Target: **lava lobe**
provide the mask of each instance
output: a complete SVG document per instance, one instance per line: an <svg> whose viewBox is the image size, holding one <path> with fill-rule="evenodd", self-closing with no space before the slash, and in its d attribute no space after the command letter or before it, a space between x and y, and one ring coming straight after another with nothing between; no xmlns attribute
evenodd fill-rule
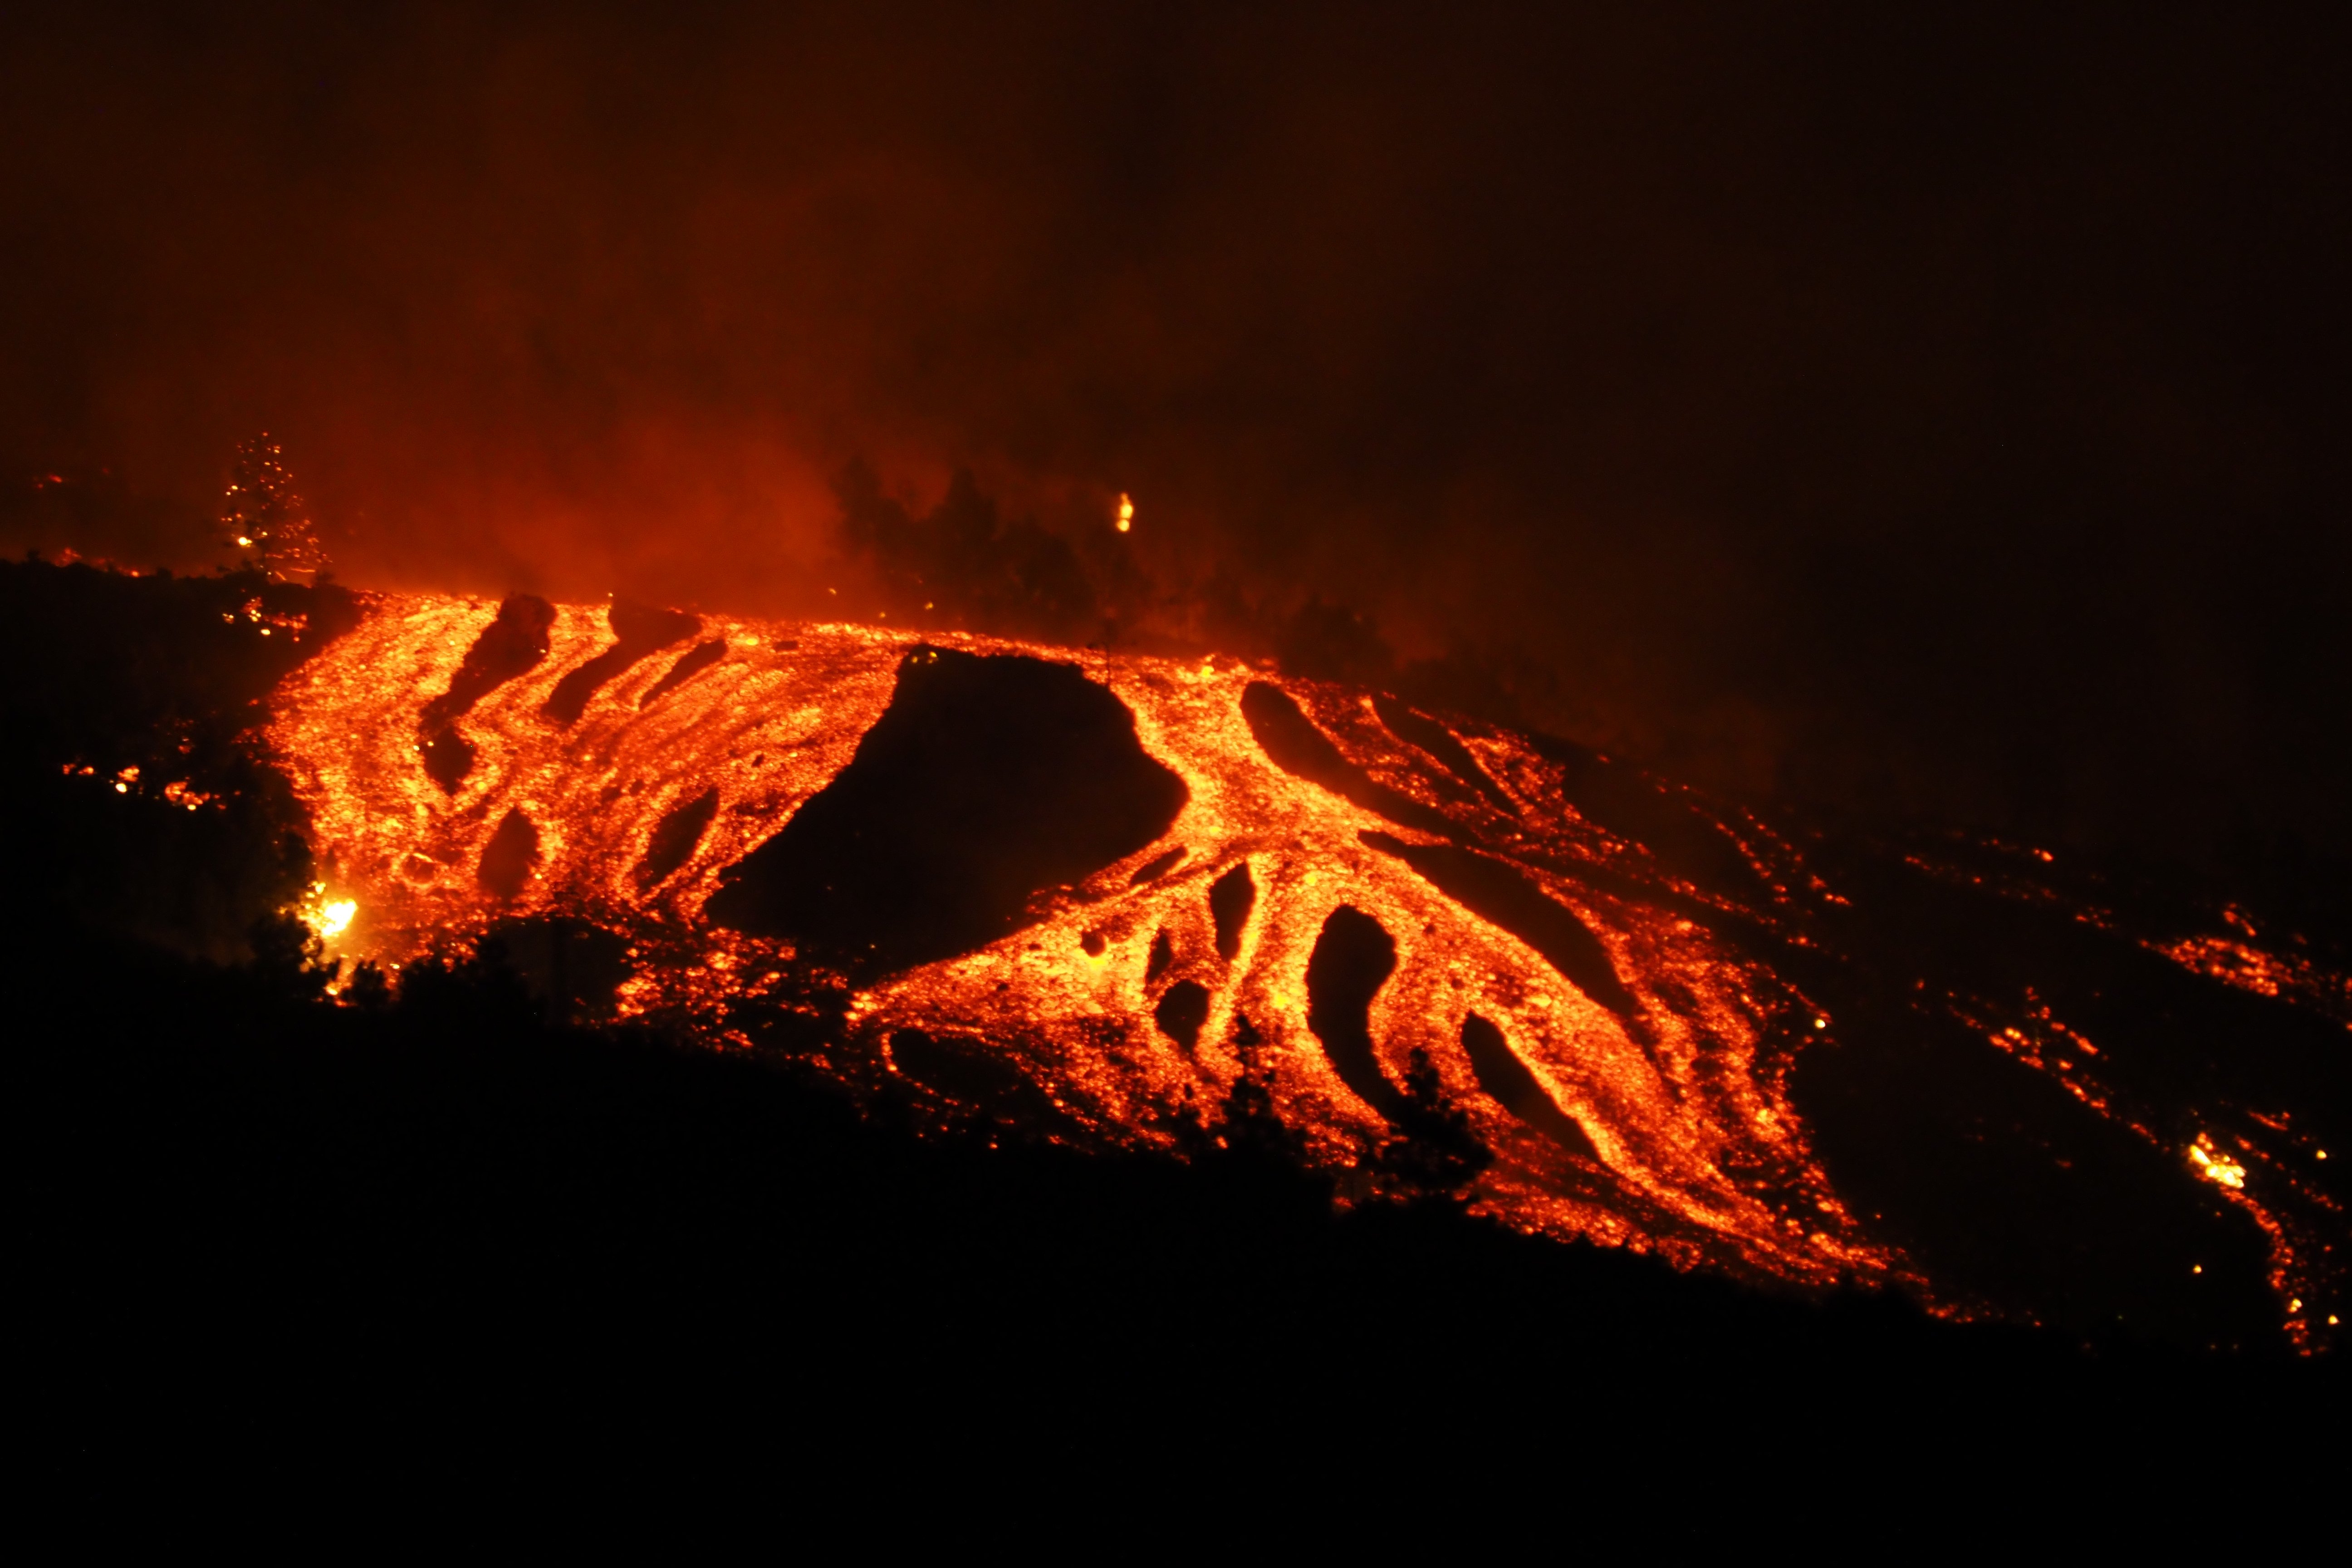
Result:
<svg viewBox="0 0 2352 1568"><path fill-rule="evenodd" d="M699 618L686 612L649 607L617 598L607 611L607 623L616 640L608 649L567 673L541 708L545 716L566 726L577 721L596 691L643 659L696 636L702 627Z"/></svg>
<svg viewBox="0 0 2352 1568"><path fill-rule="evenodd" d="M893 700L845 768L772 838L725 872L706 910L714 922L757 935L787 938L865 973L891 973L980 948L1015 929L1034 895L1075 882L1155 842L1189 798L1182 779L1143 752L1132 714L1114 695L1071 666L1020 656L981 656L922 646L900 661Z"/></svg>
<svg viewBox="0 0 2352 1568"><path fill-rule="evenodd" d="M477 747L455 728L457 720L470 711L484 696L507 682L530 671L547 657L556 611L546 600L530 595L514 595L502 603L495 621L479 635L446 692L425 708L419 723L419 740L426 772L444 793L453 795L477 761Z"/></svg>

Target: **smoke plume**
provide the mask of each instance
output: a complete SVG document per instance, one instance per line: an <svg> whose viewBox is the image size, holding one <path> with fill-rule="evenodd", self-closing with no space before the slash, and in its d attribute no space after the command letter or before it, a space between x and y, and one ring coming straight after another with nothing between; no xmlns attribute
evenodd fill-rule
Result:
<svg viewBox="0 0 2352 1568"><path fill-rule="evenodd" d="M24 7L0 37L0 542L199 567L237 441L275 432L346 582L761 613L940 616L1072 640L1192 635L1385 683L1419 668L1537 723L1718 785L2233 865L2351 848L2344 474L2347 116L2327 71L2341 42L2194 9L1388 6L520 6Z"/></svg>

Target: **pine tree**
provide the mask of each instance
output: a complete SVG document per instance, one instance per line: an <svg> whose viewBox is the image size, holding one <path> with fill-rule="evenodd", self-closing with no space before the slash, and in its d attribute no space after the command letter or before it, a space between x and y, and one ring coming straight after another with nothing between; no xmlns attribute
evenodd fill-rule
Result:
<svg viewBox="0 0 2352 1568"><path fill-rule="evenodd" d="M297 492L279 445L266 432L239 445L220 521L224 543L243 568L262 570L272 582L298 578L314 582L329 564L305 503Z"/></svg>

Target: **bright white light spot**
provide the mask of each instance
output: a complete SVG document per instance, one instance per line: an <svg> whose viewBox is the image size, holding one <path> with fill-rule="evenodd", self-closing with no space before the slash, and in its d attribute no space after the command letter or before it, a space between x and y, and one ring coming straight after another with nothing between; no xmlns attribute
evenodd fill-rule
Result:
<svg viewBox="0 0 2352 1568"><path fill-rule="evenodd" d="M236 542L241 547L250 547L253 542L249 537L239 536Z"/></svg>
<svg viewBox="0 0 2352 1568"><path fill-rule="evenodd" d="M342 900L327 903L321 908L319 930L321 938L331 939L339 935L348 928L356 913L357 902L352 900Z"/></svg>

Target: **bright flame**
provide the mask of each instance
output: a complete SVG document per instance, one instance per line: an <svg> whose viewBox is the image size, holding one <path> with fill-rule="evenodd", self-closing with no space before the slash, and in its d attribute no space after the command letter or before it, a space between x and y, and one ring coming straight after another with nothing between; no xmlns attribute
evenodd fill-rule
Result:
<svg viewBox="0 0 2352 1568"><path fill-rule="evenodd" d="M1116 523L1118 531L1123 532L1129 531L1135 513L1134 504L1129 495L1122 492L1118 502Z"/></svg>
<svg viewBox="0 0 2352 1568"><path fill-rule="evenodd" d="M320 909L317 931L321 939L331 940L341 935L350 925L356 913L358 905L356 900L346 899L325 903Z"/></svg>
<svg viewBox="0 0 2352 1568"><path fill-rule="evenodd" d="M2215 1148L2208 1135L2200 1134L2189 1150L2189 1159L2203 1177L2232 1190L2242 1190L2244 1186L2246 1172L2244 1166Z"/></svg>

